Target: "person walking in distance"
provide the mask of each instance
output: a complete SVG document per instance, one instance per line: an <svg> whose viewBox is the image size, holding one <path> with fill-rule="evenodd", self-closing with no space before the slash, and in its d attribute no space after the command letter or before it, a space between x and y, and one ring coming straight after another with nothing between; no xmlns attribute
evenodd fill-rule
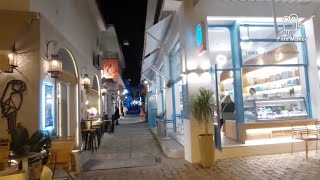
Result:
<svg viewBox="0 0 320 180"><path fill-rule="evenodd" d="M114 114L116 123L115 124L115 125L119 125L119 123L118 119L120 118L120 114L118 106L116 106L115 109L115 113Z"/></svg>
<svg viewBox="0 0 320 180"><path fill-rule="evenodd" d="M123 106L124 117L126 118L127 112L128 110L126 106Z"/></svg>

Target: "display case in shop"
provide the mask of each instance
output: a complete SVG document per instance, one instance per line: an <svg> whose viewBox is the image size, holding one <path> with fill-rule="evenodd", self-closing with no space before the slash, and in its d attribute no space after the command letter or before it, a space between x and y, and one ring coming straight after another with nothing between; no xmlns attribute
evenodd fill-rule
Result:
<svg viewBox="0 0 320 180"><path fill-rule="evenodd" d="M301 84L300 79L299 72L297 67L291 67L286 69L292 69L288 71L280 71L285 69L283 68L279 68L280 73L274 73L269 75L262 78L254 78L247 75L247 79L244 81L245 91L249 91L250 88L254 88L259 98L267 99L268 98L272 98L287 97L296 96L301 94ZM255 73L261 73L268 72L268 70L272 71L271 67L270 69L264 68L263 71L260 70ZM249 94L245 94L245 96L247 95ZM255 75L250 75L253 76Z"/></svg>
<svg viewBox="0 0 320 180"><path fill-rule="evenodd" d="M273 120L282 120L297 119L306 118L307 116L306 106L305 99L302 97L293 97L289 98L266 99L258 99L250 101L246 101L244 104L244 111L245 121L248 122L264 121Z"/></svg>

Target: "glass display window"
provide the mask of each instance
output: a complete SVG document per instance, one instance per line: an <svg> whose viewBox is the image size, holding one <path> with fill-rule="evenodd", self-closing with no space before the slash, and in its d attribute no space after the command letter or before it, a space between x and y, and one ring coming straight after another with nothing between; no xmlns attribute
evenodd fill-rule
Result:
<svg viewBox="0 0 320 180"><path fill-rule="evenodd" d="M228 28L220 27L215 27L213 28L209 28L208 32L209 48L209 53L211 61L211 64L216 64L218 65L218 69L229 69L233 67L232 58L231 45L230 32Z"/></svg>
<svg viewBox="0 0 320 180"><path fill-rule="evenodd" d="M229 70L224 70L226 71L218 71L217 76L218 74L218 81L219 97L220 97L219 101L222 102L225 96L230 95L231 98L234 102L234 84L233 71Z"/></svg>
<svg viewBox="0 0 320 180"><path fill-rule="evenodd" d="M304 73L304 67L299 67L290 66L286 67L247 67L242 69L243 93L243 97L246 101L250 96L250 89L254 89L255 93L255 99L273 99L283 97L305 97L306 93Z"/></svg>
<svg viewBox="0 0 320 180"><path fill-rule="evenodd" d="M267 114L269 118L272 113L277 110L281 110L281 117L285 111L290 114L292 108L288 108L293 101L289 100L300 98L305 98L307 95L305 75L305 71L303 66L276 66L278 67L270 66L263 66L259 67L246 67L242 69L243 97L244 103L245 121L251 121L261 119ZM267 105L259 106L256 102L263 102L268 101ZM286 100L286 103L280 106L276 105L280 102L285 102L281 100ZM301 106L298 102L294 101L297 104L294 106ZM305 103L304 105L304 112L305 110ZM277 117L276 115L271 117ZM305 115L306 112L302 113ZM257 112L261 112L260 114Z"/></svg>
<svg viewBox="0 0 320 180"><path fill-rule="evenodd" d="M278 65L291 64L289 65L296 64L305 64L303 57L303 43L293 42L289 43L279 42L241 42L242 62L244 66L251 65Z"/></svg>
<svg viewBox="0 0 320 180"><path fill-rule="evenodd" d="M300 36L300 38L302 34L301 29L298 29L294 31L290 31L289 35L285 32L284 27L282 23L278 22L278 28L277 26L278 32L278 37L275 32L275 28L273 24L244 24L240 25L240 38L241 40L256 39L262 39L260 40L269 39L275 39L280 36L281 37ZM292 28L287 26L285 28L287 29L290 28L288 29Z"/></svg>
<svg viewBox="0 0 320 180"><path fill-rule="evenodd" d="M285 120L294 119L307 118L307 113L305 99L304 97L292 97L290 98L268 99L257 99L250 102L245 103L245 118L246 122L266 121L269 120Z"/></svg>

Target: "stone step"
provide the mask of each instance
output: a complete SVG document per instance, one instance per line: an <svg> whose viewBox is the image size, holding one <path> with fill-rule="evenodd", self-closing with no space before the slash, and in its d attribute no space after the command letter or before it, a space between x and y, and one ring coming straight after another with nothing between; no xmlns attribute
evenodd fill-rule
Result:
<svg viewBox="0 0 320 180"><path fill-rule="evenodd" d="M150 129L152 133L159 143L161 147L161 148L166 155L167 156L171 158L184 158L184 148L181 144L171 137L168 136L164 137L160 137L158 136L158 132L156 128L150 128Z"/></svg>

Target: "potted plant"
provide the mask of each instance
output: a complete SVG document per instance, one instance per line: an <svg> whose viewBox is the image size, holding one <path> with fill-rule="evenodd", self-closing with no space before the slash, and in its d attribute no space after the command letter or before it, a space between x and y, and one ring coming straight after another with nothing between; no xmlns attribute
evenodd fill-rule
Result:
<svg viewBox="0 0 320 180"><path fill-rule="evenodd" d="M210 125L214 118L214 114L215 108L213 96L214 93L210 90L204 89L205 88L200 88L199 93L193 98L191 106L191 111L194 118L196 120L202 125L203 123L205 130L205 134L199 134L199 145L201 157L201 163L202 167L206 168L211 167L214 161L214 155L215 151L213 140L213 134L208 131Z"/></svg>

